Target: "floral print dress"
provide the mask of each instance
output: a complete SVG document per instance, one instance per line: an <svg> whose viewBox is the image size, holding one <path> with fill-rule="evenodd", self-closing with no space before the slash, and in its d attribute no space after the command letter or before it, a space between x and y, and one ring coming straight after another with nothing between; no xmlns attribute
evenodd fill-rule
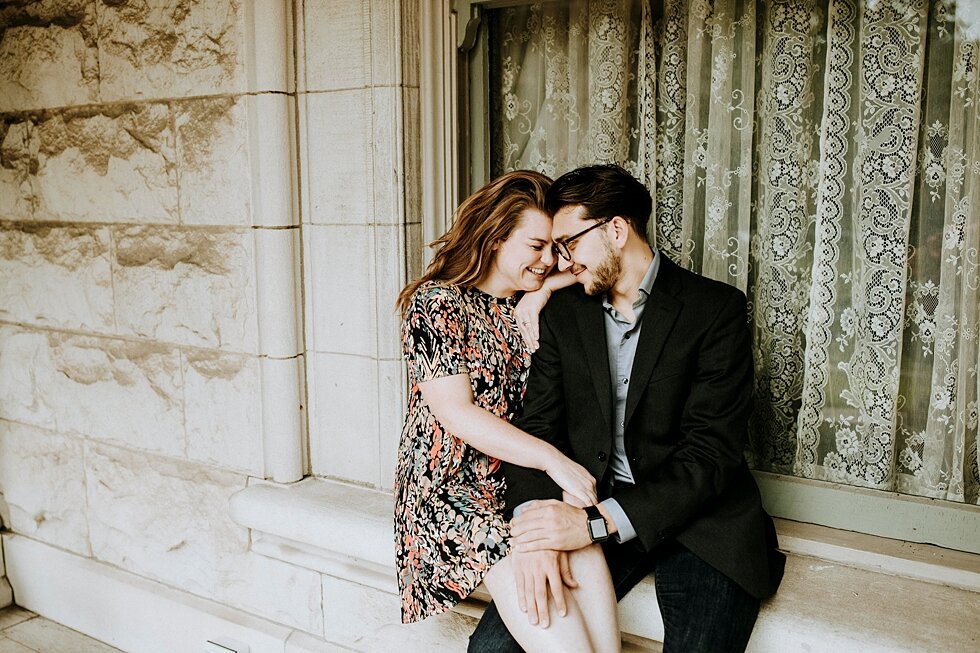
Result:
<svg viewBox="0 0 980 653"><path fill-rule="evenodd" d="M465 444L441 425L421 396L419 383L445 376L468 374L476 405L510 422L520 408L531 358L518 331L513 312L516 298L496 298L477 289L429 282L417 288L402 328L402 347L407 360L410 386L408 409L399 447L395 480L395 529L397 570L403 623L411 623L448 610L475 590L491 567L508 553L509 527L503 515L504 481L499 471L499 461Z"/></svg>

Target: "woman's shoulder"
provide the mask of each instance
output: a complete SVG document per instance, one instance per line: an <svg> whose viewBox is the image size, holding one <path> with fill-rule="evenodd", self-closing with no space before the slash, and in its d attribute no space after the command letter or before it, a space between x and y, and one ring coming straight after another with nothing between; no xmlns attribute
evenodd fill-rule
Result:
<svg viewBox="0 0 980 653"><path fill-rule="evenodd" d="M430 281L423 282L414 292L410 303L411 309L424 312L428 312L456 308L461 306L463 301L463 289L458 285L441 281Z"/></svg>

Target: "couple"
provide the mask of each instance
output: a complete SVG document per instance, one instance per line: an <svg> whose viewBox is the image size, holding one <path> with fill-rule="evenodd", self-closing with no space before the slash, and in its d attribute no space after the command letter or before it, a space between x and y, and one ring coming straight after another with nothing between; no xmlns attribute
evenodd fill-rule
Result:
<svg viewBox="0 0 980 653"><path fill-rule="evenodd" d="M471 653L535 651L620 651L616 600L652 572L665 627L664 652L743 651L763 599L773 593L781 580L783 562L773 528L743 457L751 405L752 363L745 297L740 291L682 269L648 245L645 235L653 204L648 190L620 167L605 165L576 169L554 181L528 170L505 174L464 201L425 275L405 288L399 297L411 389L395 479L396 553L403 622L412 622L450 609L483 582L494 599L470 640ZM547 302L536 324L536 307Z"/></svg>

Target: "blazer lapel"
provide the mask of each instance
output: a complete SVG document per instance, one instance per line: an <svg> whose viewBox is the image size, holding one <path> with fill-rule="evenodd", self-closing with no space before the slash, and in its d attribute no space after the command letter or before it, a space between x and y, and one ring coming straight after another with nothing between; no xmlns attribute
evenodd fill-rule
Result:
<svg viewBox="0 0 980 653"><path fill-rule="evenodd" d="M595 390L597 400L607 427L611 427L611 407L612 399L610 383L610 377L603 311L601 303L582 294L580 298L581 305L576 312L576 316L584 350L589 369L589 375Z"/></svg>
<svg viewBox="0 0 980 653"><path fill-rule="evenodd" d="M659 360L666 342L681 309L681 302L674 297L681 283L676 270L676 265L664 256L650 295L645 306L639 338L633 364L625 411L625 421L628 425L649 378Z"/></svg>

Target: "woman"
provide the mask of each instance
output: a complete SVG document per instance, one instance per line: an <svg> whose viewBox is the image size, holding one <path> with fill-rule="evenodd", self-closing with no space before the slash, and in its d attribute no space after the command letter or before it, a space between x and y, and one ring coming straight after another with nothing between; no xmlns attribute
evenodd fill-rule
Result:
<svg viewBox="0 0 980 653"><path fill-rule="evenodd" d="M521 614L509 546L509 525L504 516L504 481L498 471L501 460L544 471L561 486L569 500L581 505L596 504L595 478L550 445L509 424L519 410L531 357L515 321L514 308L520 293L540 290L555 262L551 240L551 220L542 207L550 179L538 173L518 170L492 182L461 203L453 227L434 244L440 246L425 275L402 290L397 302L403 317L403 350L408 362L410 391L408 411L400 443L395 483L396 553L403 622L409 623L447 611L484 581L511 633L527 651L619 651L620 641L614 592L601 550L596 545L571 553L569 592L552 587L559 608L552 611L549 628L537 627Z"/></svg>

